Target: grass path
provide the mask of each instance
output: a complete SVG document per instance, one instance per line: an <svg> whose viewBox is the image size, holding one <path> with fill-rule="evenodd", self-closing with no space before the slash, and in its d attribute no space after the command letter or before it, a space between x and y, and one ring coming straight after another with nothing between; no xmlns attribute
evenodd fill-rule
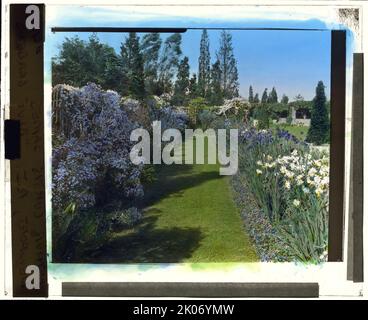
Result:
<svg viewBox="0 0 368 320"><path fill-rule="evenodd" d="M242 262L256 260L256 255L244 231L239 213L231 197L228 177L219 176L217 165L194 165L188 166L165 167L160 173L160 183L157 187L165 196L150 206L146 213L147 217L152 217L155 221L155 227L163 230L175 227L181 230L182 236L182 245L177 249L183 252L167 252L168 256L179 258L183 262Z"/></svg>
<svg viewBox="0 0 368 320"><path fill-rule="evenodd" d="M155 263L204 262L244 262L257 261L257 256L245 232L239 212L232 199L228 177L219 176L219 165L172 165L159 167L157 180L146 192L144 206L144 219L136 228L116 235L114 241L104 253L105 259L110 260L114 257L112 262Z"/></svg>

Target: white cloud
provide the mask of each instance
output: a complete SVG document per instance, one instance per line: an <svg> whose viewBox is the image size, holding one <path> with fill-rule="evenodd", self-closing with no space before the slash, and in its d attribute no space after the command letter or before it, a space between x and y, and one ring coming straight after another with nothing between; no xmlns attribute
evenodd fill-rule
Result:
<svg viewBox="0 0 368 320"><path fill-rule="evenodd" d="M170 6L69 6L47 6L47 20L50 25L61 24L64 17L78 21L89 21L98 23L131 22L135 21L140 22L150 20L164 20L176 18L188 18L196 20L203 19L210 21L215 19L224 21L249 20L259 19L266 20L298 20L319 19L328 22L336 21L335 18L336 14L334 9L330 7L296 7L252 6Z"/></svg>

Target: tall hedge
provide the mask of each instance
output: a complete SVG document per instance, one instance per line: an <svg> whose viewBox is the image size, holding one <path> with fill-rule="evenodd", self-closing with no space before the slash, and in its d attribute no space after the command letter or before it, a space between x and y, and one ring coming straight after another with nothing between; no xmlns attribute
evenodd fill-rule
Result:
<svg viewBox="0 0 368 320"><path fill-rule="evenodd" d="M326 102L325 87L322 81L319 81L316 90L316 95L313 101L311 116L311 124L308 132L306 141L314 144L319 145L323 144L329 141L330 124Z"/></svg>

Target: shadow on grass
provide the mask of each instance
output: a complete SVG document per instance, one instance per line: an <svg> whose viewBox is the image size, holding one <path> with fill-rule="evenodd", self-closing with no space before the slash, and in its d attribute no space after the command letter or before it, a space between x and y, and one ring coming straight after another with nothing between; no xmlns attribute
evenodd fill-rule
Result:
<svg viewBox="0 0 368 320"><path fill-rule="evenodd" d="M181 262L185 259L190 258L193 252L198 248L203 237L199 228L179 228L161 229L155 228L155 223L158 217L154 216L149 216L144 218L141 224L135 228L133 232L116 234L114 238L96 252L86 252L85 257L82 262L107 263L176 263ZM158 209L155 209L155 213L159 214Z"/></svg>
<svg viewBox="0 0 368 320"><path fill-rule="evenodd" d="M73 240L81 238L78 232L67 239L66 252L59 257L54 257L55 262L90 263L178 263L191 257L194 252L199 248L204 237L199 228L180 228L176 227L162 228L157 228L157 220L162 212L157 208L149 208L155 203L169 196L181 197L184 190L194 187L211 180L224 178L216 170L195 172L192 165L172 165L157 168L157 181L146 190L144 198L140 205L145 211L144 217L140 223L132 229L117 231L107 237L88 242ZM84 225L86 221L79 222Z"/></svg>
<svg viewBox="0 0 368 320"><path fill-rule="evenodd" d="M172 195L180 198L185 190L199 185L210 180L221 179L225 177L220 176L218 170L200 172L196 173L192 171L192 165L172 165L158 169L158 180L146 190L143 202L142 203L142 207L149 207L162 199Z"/></svg>

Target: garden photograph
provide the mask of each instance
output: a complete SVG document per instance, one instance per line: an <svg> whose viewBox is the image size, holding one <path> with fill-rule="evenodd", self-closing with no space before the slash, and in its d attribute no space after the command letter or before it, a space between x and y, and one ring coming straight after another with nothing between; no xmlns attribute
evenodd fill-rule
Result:
<svg viewBox="0 0 368 320"><path fill-rule="evenodd" d="M57 34L50 50L52 97L51 115L52 129L52 263L104 263L108 264L151 263L199 263L296 262L317 264L327 261L329 189L330 135L330 33L321 31L246 30L208 24L182 32L123 32L117 33L69 32ZM209 132L221 132L226 132L227 155L232 142L236 148L236 171L227 175L220 174L222 164L219 154L211 158ZM145 130L149 145L148 158L160 157L160 162L133 163L130 152L141 140L131 138L136 129ZM161 154L166 148L174 160L173 142L165 137L165 132L179 132L182 137L178 159L169 164L161 160ZM155 140L154 125L159 122L162 135L159 146ZM202 141L195 135L191 140L186 133L190 130L205 133ZM196 162L200 141L203 151L204 164ZM191 163L181 161L190 152L194 159ZM311 27L319 23L312 21Z"/></svg>

